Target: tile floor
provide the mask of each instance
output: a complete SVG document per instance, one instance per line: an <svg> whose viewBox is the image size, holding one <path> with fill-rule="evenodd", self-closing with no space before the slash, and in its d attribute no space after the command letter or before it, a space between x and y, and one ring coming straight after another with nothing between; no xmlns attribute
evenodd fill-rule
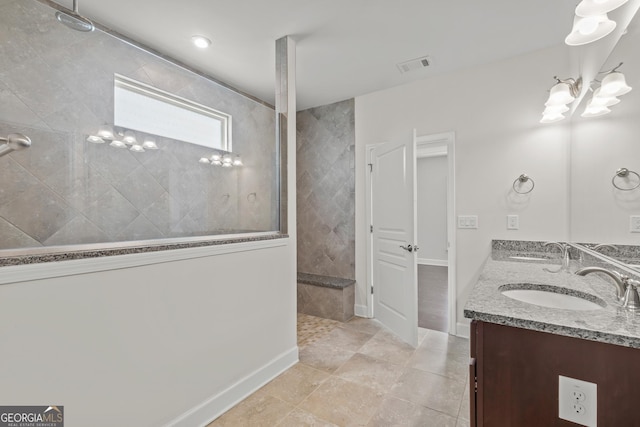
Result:
<svg viewBox="0 0 640 427"><path fill-rule="evenodd" d="M420 329L420 342L418 348L414 349L400 341L374 320L356 318L344 323L299 314L298 319L300 362L260 389L209 425L209 427L231 426L235 427L368 426L469 427L468 340L450 336L442 332Z"/></svg>

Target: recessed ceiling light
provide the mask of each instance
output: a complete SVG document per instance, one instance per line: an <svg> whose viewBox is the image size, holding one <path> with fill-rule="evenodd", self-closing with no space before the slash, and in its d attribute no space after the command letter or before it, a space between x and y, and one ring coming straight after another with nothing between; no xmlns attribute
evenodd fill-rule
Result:
<svg viewBox="0 0 640 427"><path fill-rule="evenodd" d="M211 40L203 36L199 35L195 35L191 37L193 44L197 47L203 49L209 47L211 44Z"/></svg>

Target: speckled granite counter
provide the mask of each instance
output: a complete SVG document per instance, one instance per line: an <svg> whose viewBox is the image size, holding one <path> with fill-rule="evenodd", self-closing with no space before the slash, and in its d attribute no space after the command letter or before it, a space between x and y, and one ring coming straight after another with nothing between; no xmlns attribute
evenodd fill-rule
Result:
<svg viewBox="0 0 640 427"><path fill-rule="evenodd" d="M81 250L71 250L67 252L45 253L39 253L10 256L0 256L0 267L73 260L109 256L132 254L199 247L231 244L275 239L288 238L287 234L265 234L261 235L255 235L239 236L187 242L147 244L142 246Z"/></svg>
<svg viewBox="0 0 640 427"><path fill-rule="evenodd" d="M582 266L573 260L570 267L571 273L566 272L550 273L543 269L557 270L559 266L557 259L549 259L549 251L538 251L540 247L512 247L494 244L492 255L486 262L483 270L467 301L464 311L465 317L481 321L539 331L636 348L640 348L640 313L633 314L622 308L615 299L615 288L609 280L594 274L583 277L572 274ZM503 295L500 288L505 285L530 284L563 288L563 293L585 296L589 299L606 304L604 308L597 310L580 311L549 308L530 304L512 299ZM541 260L527 260L522 258L537 258Z"/></svg>

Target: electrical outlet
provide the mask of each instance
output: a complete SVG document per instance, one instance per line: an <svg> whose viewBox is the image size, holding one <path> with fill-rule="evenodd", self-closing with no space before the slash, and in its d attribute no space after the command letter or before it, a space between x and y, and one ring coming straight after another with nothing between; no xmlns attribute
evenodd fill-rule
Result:
<svg viewBox="0 0 640 427"><path fill-rule="evenodd" d="M518 230L519 228L519 216L517 215L507 215L507 229L510 230Z"/></svg>
<svg viewBox="0 0 640 427"><path fill-rule="evenodd" d="M478 217L475 215L462 215L458 216L458 228L461 229L477 229L478 227Z"/></svg>
<svg viewBox="0 0 640 427"><path fill-rule="evenodd" d="M630 232L635 233L640 233L640 216L630 216Z"/></svg>
<svg viewBox="0 0 640 427"><path fill-rule="evenodd" d="M587 427L597 427L597 384L587 382L563 376L559 376L559 418Z"/></svg>

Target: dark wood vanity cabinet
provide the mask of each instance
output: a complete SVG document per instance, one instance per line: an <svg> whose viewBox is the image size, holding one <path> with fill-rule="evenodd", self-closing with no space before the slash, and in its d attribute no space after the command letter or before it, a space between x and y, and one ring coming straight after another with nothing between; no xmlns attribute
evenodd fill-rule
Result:
<svg viewBox="0 0 640 427"><path fill-rule="evenodd" d="M640 426L640 350L626 347L473 320L471 325L470 402L472 427L524 427L577 426L577 424L558 418L559 376L569 377L597 384L597 418L599 427L625 427Z"/></svg>

